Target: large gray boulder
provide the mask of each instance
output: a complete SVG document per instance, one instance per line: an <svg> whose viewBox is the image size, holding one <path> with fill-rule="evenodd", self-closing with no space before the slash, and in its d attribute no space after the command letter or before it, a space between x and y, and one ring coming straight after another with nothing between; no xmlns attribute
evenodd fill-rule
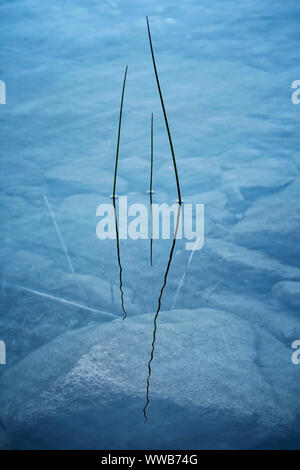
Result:
<svg viewBox="0 0 300 470"><path fill-rule="evenodd" d="M299 417L300 403L299 385L300 368L291 363L291 350L265 331L230 313L209 309L162 311L159 316L157 339L150 386L150 403L148 409L148 420L145 425L142 411L145 401L147 366L152 340L153 314L146 314L99 325L95 324L66 333L27 356L24 360L3 374L0 382L1 394L0 400L2 448L89 448L112 449L164 448L172 449L189 448L245 448L262 447L294 433L293 427Z"/></svg>

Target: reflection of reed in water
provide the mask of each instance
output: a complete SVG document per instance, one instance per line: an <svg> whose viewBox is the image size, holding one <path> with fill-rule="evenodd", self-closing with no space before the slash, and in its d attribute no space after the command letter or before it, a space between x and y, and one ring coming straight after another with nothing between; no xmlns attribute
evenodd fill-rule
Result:
<svg viewBox="0 0 300 470"><path fill-rule="evenodd" d="M159 313L161 308L161 304L163 293L167 283L167 279L171 264L173 256L176 243L178 229L180 221L181 211L181 205L178 205L178 210L177 212L176 225L172 245L166 270L164 275L164 279L163 283L158 300L158 304L156 312L154 319L154 325L153 332L152 347L150 357L148 363L148 373L146 391L146 402L143 411L146 423L147 419L147 415L146 410L150 401L149 397L150 387L150 379L152 371L151 366L154 357L156 337L157 331L157 322Z"/></svg>
<svg viewBox="0 0 300 470"><path fill-rule="evenodd" d="M121 303L123 314L123 320L126 318L127 314L124 305L124 294L123 289L122 272L122 268L120 254L119 238L119 234L117 216L115 200L115 198L113 198L114 215L115 219L116 238L117 250L117 256L119 268L119 284L121 299Z"/></svg>
<svg viewBox="0 0 300 470"><path fill-rule="evenodd" d="M119 269L119 278L120 282L119 285L121 298L121 302L122 310L124 315L123 320L125 319L127 315L124 305L124 297L122 277L122 268L120 254L119 234L118 227L117 215L116 210L116 185L118 164L120 141L121 129L123 106L124 96L127 74L128 66L126 66L123 83L121 100L120 109L118 130L117 147L116 151L115 168L114 174L113 193L112 197L113 201L114 213L115 220L116 238L117 250L117 254Z"/></svg>

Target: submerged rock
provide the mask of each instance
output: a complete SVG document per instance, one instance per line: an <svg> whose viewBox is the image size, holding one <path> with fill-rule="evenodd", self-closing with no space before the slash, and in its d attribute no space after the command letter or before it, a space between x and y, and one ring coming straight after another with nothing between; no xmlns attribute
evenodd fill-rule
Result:
<svg viewBox="0 0 300 470"><path fill-rule="evenodd" d="M111 449L144 448L242 448L257 447L290 433L300 411L299 382L300 369L291 364L291 351L271 335L232 314L212 309L162 311L159 317L157 339L150 386L150 403L148 409L148 420L145 425L142 410L144 405L148 362L152 340L153 314L146 314L99 325L93 325L64 334L33 353L3 375L0 382L2 418L6 431L2 446L6 448L89 448Z"/></svg>

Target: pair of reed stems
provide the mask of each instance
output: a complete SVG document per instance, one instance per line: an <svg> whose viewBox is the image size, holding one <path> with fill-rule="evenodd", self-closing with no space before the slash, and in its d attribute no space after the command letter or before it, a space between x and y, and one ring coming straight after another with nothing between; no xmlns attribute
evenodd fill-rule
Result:
<svg viewBox="0 0 300 470"><path fill-rule="evenodd" d="M175 154L169 125L165 106L159 80L153 48L150 27L148 17L146 17L149 42L156 81L167 131L172 158L176 182L178 198L178 208L176 225L168 263L165 271L163 283L158 300L158 304L154 320L153 336L150 357L148 363L148 373L146 387L146 402L143 410L145 421L147 421L147 409L150 400L149 396L150 390L151 364L154 358L158 316L161 308L161 304L163 293L167 283L167 279L175 247L180 217L181 206L182 202L179 179L176 162ZM112 198L114 209L117 246L117 252L120 277L120 290L123 315L123 320L127 316L124 304L124 297L122 275L122 268L120 254L120 250L118 226L116 208L116 188L119 154L121 130L124 97L128 67L126 66L123 82L119 119L117 144ZM152 206L153 184L153 132L153 112L151 118L151 155L150 178L150 185L149 194L150 200L151 222L150 253L150 261L152 267L153 259L152 249L153 245L152 220Z"/></svg>
<svg viewBox="0 0 300 470"><path fill-rule="evenodd" d="M175 154L171 135L168 120L161 89L157 70L153 48L151 35L149 21L146 16L149 41L153 64L156 80L165 122L167 131L173 163L176 181L177 190L178 196L178 204L181 206L182 202L179 179L176 162ZM113 199L117 198L116 197L116 188L117 174L119 155L120 142L121 128L123 108L125 88L128 69L128 66L126 66L123 82L121 101L120 108L118 131L117 146L116 152L115 167L114 175L113 192ZM150 185L150 193L151 195L152 187L153 163L153 113L151 119L151 162Z"/></svg>

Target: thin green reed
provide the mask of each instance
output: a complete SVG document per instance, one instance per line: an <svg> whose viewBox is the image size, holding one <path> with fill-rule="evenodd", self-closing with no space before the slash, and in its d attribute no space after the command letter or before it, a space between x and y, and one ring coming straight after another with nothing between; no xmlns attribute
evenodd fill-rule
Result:
<svg viewBox="0 0 300 470"><path fill-rule="evenodd" d="M178 196L178 202L181 206L182 202L179 179L176 162L175 154L171 136L168 120L161 89L157 69L155 59L152 42L150 29L148 17L146 16L149 41L153 64L156 80L159 94L162 108L169 140L170 147L172 156L174 169L175 173L176 181Z"/></svg>
<svg viewBox="0 0 300 470"><path fill-rule="evenodd" d="M118 130L117 147L116 151L115 168L114 174L113 193L112 197L113 199L114 214L115 220L116 240L117 252L117 256L119 268L119 286L121 298L121 305L123 313L123 321L127 316L124 304L124 295L123 288L122 271L123 273L120 254L119 234L115 199L116 201L116 190L117 172L119 155L120 141L121 130L123 107L124 97L126 81L127 76L128 66L126 66L123 83L121 100L120 109Z"/></svg>
<svg viewBox="0 0 300 470"><path fill-rule="evenodd" d="M150 180L150 194L152 194L152 190L153 176L153 114L152 112L151 119L151 163Z"/></svg>
<svg viewBox="0 0 300 470"><path fill-rule="evenodd" d="M116 194L116 190L117 172L118 166L119 152L120 142L121 128L122 120L123 106L124 96L126 81L128 66L126 66L123 83L122 93L121 100L120 108L119 123L118 130L117 147L116 151L115 168L114 174L113 193L113 200L115 200Z"/></svg>
<svg viewBox="0 0 300 470"><path fill-rule="evenodd" d="M150 241L150 261L152 267L153 265L153 218L152 199L153 190L152 192L153 177L153 114L152 112L151 119L151 159L150 180L150 187L149 191L150 199L150 228L151 232Z"/></svg>

